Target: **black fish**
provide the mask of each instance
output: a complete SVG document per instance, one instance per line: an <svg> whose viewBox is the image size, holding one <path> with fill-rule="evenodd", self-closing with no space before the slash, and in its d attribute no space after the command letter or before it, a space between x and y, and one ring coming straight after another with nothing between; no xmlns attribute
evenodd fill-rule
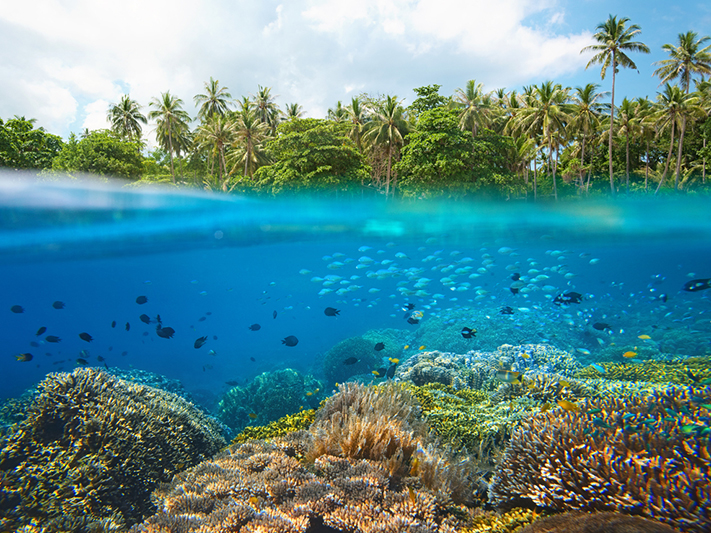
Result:
<svg viewBox="0 0 711 533"><path fill-rule="evenodd" d="M407 319L407 322L412 325L419 324L419 320L411 316Z"/></svg>
<svg viewBox="0 0 711 533"><path fill-rule="evenodd" d="M597 330L602 331L607 330L605 329L610 329L610 325L606 323L599 322L595 322L597 323L592 324L592 327Z"/></svg>
<svg viewBox="0 0 711 533"><path fill-rule="evenodd" d="M162 338L171 339L174 335L175 331L173 328L169 327L162 328L159 324L156 328L157 335Z"/></svg>
<svg viewBox="0 0 711 533"><path fill-rule="evenodd" d="M89 363L86 359L82 358L78 358L77 357L76 362L78 365L85 366L89 364Z"/></svg>
<svg viewBox="0 0 711 533"><path fill-rule="evenodd" d="M207 336L203 336L195 340L194 344L194 348L197 349L201 347L205 344L207 340Z"/></svg>
<svg viewBox="0 0 711 533"><path fill-rule="evenodd" d="M384 367L383 367L373 371L373 374L377 377L383 377L387 373L387 369Z"/></svg>
<svg viewBox="0 0 711 533"><path fill-rule="evenodd" d="M31 344L29 345L36 348L41 346L40 345L39 343L35 341L31 341L29 344Z"/></svg>
<svg viewBox="0 0 711 533"><path fill-rule="evenodd" d="M63 309L65 308L65 304L61 301L55 301L54 303L53 301L52 307L55 309Z"/></svg>
<svg viewBox="0 0 711 533"><path fill-rule="evenodd" d="M511 278L513 281L517 281L520 280L520 275L519 273L516 273L512 274Z"/></svg>
<svg viewBox="0 0 711 533"><path fill-rule="evenodd" d="M148 315L144 314L143 314L139 316L139 319L146 324L150 324L150 318Z"/></svg>
<svg viewBox="0 0 711 533"><path fill-rule="evenodd" d="M462 337L466 339L474 338L476 335L477 330L468 327L464 327L461 332Z"/></svg>
<svg viewBox="0 0 711 533"><path fill-rule="evenodd" d="M239 384L238 381L232 380L228 381L227 381L224 383L230 386L237 386Z"/></svg>
<svg viewBox="0 0 711 533"><path fill-rule="evenodd" d="M247 328L253 331L257 331L262 328L261 327L259 324L256 323L251 325Z"/></svg>
<svg viewBox="0 0 711 533"><path fill-rule="evenodd" d="M378 342L374 347L375 351L380 351L384 349L385 347L384 343L382 342Z"/></svg>
<svg viewBox="0 0 711 533"><path fill-rule="evenodd" d="M112 320L111 327L114 328L115 328L117 323L116 323L115 319L113 322Z"/></svg>
<svg viewBox="0 0 711 533"><path fill-rule="evenodd" d="M23 362L27 362L32 360L34 356L30 353L22 353L15 356L17 361Z"/></svg>
<svg viewBox="0 0 711 533"><path fill-rule="evenodd" d="M144 337L149 335L149 332L145 331L142 333L142 337L143 335Z"/></svg>
<svg viewBox="0 0 711 533"><path fill-rule="evenodd" d="M83 340L87 342L91 342L93 339L93 338L89 333L83 332L79 334L79 337Z"/></svg>
<svg viewBox="0 0 711 533"><path fill-rule="evenodd" d="M331 307L327 307L326 309L325 307L324 314L327 316L335 316L339 315L340 312L341 311Z"/></svg>
<svg viewBox="0 0 711 533"><path fill-rule="evenodd" d="M198 319L200 320L197 321L201 322L205 321L207 317L205 316L204 316Z"/></svg>
<svg viewBox="0 0 711 533"><path fill-rule="evenodd" d="M250 359L252 362L256 362L256 359L254 357L250 357Z"/></svg>
<svg viewBox="0 0 711 533"><path fill-rule="evenodd" d="M407 303L403 308L403 310L411 310L415 308L415 304L413 303Z"/></svg>
<svg viewBox="0 0 711 533"><path fill-rule="evenodd" d="M128 321L125 326L125 330L128 331L130 330L130 324Z"/></svg>
<svg viewBox="0 0 711 533"><path fill-rule="evenodd" d="M105 360L105 358L99 355L98 357L97 355L97 360L100 362L104 362Z"/></svg>
<svg viewBox="0 0 711 533"><path fill-rule="evenodd" d="M711 288L711 278L704 279L698 279L692 280L684 284L682 290L689 292L696 292L707 289Z"/></svg>
<svg viewBox="0 0 711 533"><path fill-rule="evenodd" d="M162 325L162 321L160 316L158 313L156 316L156 322L160 325Z"/></svg>
<svg viewBox="0 0 711 533"><path fill-rule="evenodd" d="M568 292L559 295L554 298L553 303L558 306L563 305L569 305L573 303L578 304L582 303L583 295L576 292Z"/></svg>
<svg viewBox="0 0 711 533"><path fill-rule="evenodd" d="M344 365L352 365L358 362L359 360L359 359L354 357L350 357L346 359L343 362Z"/></svg>
<svg viewBox="0 0 711 533"><path fill-rule="evenodd" d="M519 288L513 287L509 287L510 292L515 295L516 293L517 295L520 291Z"/></svg>
<svg viewBox="0 0 711 533"><path fill-rule="evenodd" d="M393 364L387 369L386 374L386 378L391 379L394 377L396 368L396 364Z"/></svg>
<svg viewBox="0 0 711 533"><path fill-rule="evenodd" d="M15 313L19 314L24 312L24 308L22 306L18 305L14 305L9 309L14 313Z"/></svg>
<svg viewBox="0 0 711 533"><path fill-rule="evenodd" d="M215 335L213 335L213 340L218 340L218 337Z"/></svg>
<svg viewBox="0 0 711 533"><path fill-rule="evenodd" d="M206 312L205 314L209 316L212 315L212 312L210 311Z"/></svg>
<svg viewBox="0 0 711 533"><path fill-rule="evenodd" d="M121 356L125 356L128 355L128 351L123 351L121 354Z"/></svg>
<svg viewBox="0 0 711 533"><path fill-rule="evenodd" d="M500 309L500 314L509 315L515 314L514 313L514 309L511 307L509 306L505 306Z"/></svg>
<svg viewBox="0 0 711 533"><path fill-rule="evenodd" d="M40 336L44 333L46 332L47 328L43 326L41 327L40 327L36 333L36 336Z"/></svg>
<svg viewBox="0 0 711 533"><path fill-rule="evenodd" d="M299 341L298 340L295 336L291 335L286 337L286 338L282 340L282 344L284 344L289 347L293 347L297 345Z"/></svg>
<svg viewBox="0 0 711 533"><path fill-rule="evenodd" d="M53 343L57 343L61 341L61 339L60 338L56 336L50 335L51 336L46 336L45 339L48 342Z"/></svg>
<svg viewBox="0 0 711 533"><path fill-rule="evenodd" d="M140 296L136 298L136 303L140 305L147 303L148 300L146 296Z"/></svg>
<svg viewBox="0 0 711 533"><path fill-rule="evenodd" d="M275 311L277 310L273 311L273 318L275 319L277 316L277 311Z"/></svg>

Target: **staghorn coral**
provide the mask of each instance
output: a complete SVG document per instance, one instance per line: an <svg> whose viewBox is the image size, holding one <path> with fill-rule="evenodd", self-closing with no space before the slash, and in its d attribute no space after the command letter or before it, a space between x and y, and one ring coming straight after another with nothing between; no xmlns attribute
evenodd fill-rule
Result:
<svg viewBox="0 0 711 533"><path fill-rule="evenodd" d="M316 411L312 409L300 411L292 415L287 415L279 419L264 426L247 427L231 441L231 444L240 444L252 439L270 439L283 436L291 432L307 429L314 421Z"/></svg>
<svg viewBox="0 0 711 533"><path fill-rule="evenodd" d="M535 510L520 508L515 508L502 513L494 511L477 508L467 509L467 515L464 527L460 529L460 533L512 533L521 531L521 528L540 519L542 515Z"/></svg>
<svg viewBox="0 0 711 533"><path fill-rule="evenodd" d="M39 393L28 410L28 418L3 440L0 452L0 471L3 481L0 490L0 531L11 531L22 526L40 526L45 533L87 531L101 527L105 530L125 528L153 510L149 492L160 482L169 480L177 470L198 463L224 446L218 425L180 397L164 391L119 380L98 369L80 368L71 373L50 374L38 387Z"/></svg>
<svg viewBox="0 0 711 533"><path fill-rule="evenodd" d="M380 353L374 350L374 344L371 340L361 337L351 337L340 342L327 351L323 360L323 368L327 381L332 384L346 382L350 377L362 374L370 375L371 371L380 368L382 364L382 358ZM355 364L347 364L343 362L350 358L358 359Z"/></svg>
<svg viewBox="0 0 711 533"><path fill-rule="evenodd" d="M611 512L603 512L587 514L578 512L568 512L560 515L556 515L536 521L519 532L522 533L673 533L677 530L663 523L637 517Z"/></svg>
<svg viewBox="0 0 711 533"><path fill-rule="evenodd" d="M569 412L558 409L523 420L515 432L490 486L489 495L493 504L504 507L523 499L554 510L617 511L657 519L684 531L695 532L708 531L711 527L707 504L711 499L711 457L709 448L708 405L699 402L711 395L711 386L703 390L673 388L647 396L638 395L626 398L610 397L583 405L578 411Z"/></svg>
<svg viewBox="0 0 711 533"><path fill-rule="evenodd" d="M288 414L297 412L305 406L315 408L318 404L318 394L323 386L312 377L291 369L283 369L271 372L265 372L255 377L253 381L244 387L238 386L232 388L225 393L218 404L218 417L233 430L240 431L252 423L259 422L263 424L276 420Z"/></svg>
<svg viewBox="0 0 711 533"><path fill-rule="evenodd" d="M711 358L696 357L681 360L661 361L650 360L632 364L622 363L600 363L606 371L603 377L610 380L641 381L657 383L671 383L681 385L692 385L697 386L708 383L711 379ZM579 378L596 378L602 376L599 372L591 367L586 367L575 375Z"/></svg>

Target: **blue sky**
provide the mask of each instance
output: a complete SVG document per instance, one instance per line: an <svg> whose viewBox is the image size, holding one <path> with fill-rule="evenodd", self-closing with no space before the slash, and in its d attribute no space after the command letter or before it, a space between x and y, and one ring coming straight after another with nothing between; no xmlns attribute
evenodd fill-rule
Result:
<svg viewBox="0 0 711 533"><path fill-rule="evenodd" d="M66 138L70 132L105 127L106 109L126 92L144 106L167 89L184 100L186 109L194 116L193 96L203 91L204 83L212 76L228 87L234 98L256 93L259 85L271 87L279 105L296 102L302 105L308 117L321 117L340 100L345 104L361 92L398 95L406 104L414 99L412 88L435 83L442 86L441 93L448 96L472 78L483 83L486 90L501 88L516 89L550 79L572 87L592 82L601 83L601 90L610 90L610 76L600 82L599 67L584 68L590 56L579 54L581 47L590 44L596 26L611 14L628 18L643 29L640 38L653 53L633 55L640 71L622 70L618 76L618 97L656 96L659 81L652 77L653 63L667 57L661 45L676 42L677 34L691 30L711 36L711 6L702 2L577 0L293 0L286 2L267 0L62 0L27 0L23 2L2 2L0 21L0 118L18 115L36 118L39 125ZM149 139L154 136L150 126L144 133Z"/></svg>

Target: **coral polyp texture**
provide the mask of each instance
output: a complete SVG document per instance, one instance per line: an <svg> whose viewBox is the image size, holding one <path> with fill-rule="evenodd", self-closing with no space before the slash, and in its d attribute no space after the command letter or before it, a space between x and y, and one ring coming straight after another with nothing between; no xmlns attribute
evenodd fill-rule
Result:
<svg viewBox="0 0 711 533"><path fill-rule="evenodd" d="M678 530L660 522L613 512L586 513L576 512L570 512L538 520L520 531L518 533L674 533Z"/></svg>
<svg viewBox="0 0 711 533"><path fill-rule="evenodd" d="M578 406L573 410L556 409L520 422L490 485L489 494L492 504L504 507L526 500L551 510L615 511L655 519L684 531L699 533L711 530L709 503L711 499L711 458L709 445L711 405L707 404L711 388L671 388L650 396L610 397Z"/></svg>
<svg viewBox="0 0 711 533"><path fill-rule="evenodd" d="M196 464L216 453L225 445L217 423L180 397L168 392L120 380L98 369L80 368L71 373L50 374L38 387L38 393L28 410L28 418L17 425L0 444L0 531L35 529L43 533L124 530L155 510L149 496L159 482L168 482L177 471Z"/></svg>
<svg viewBox="0 0 711 533"><path fill-rule="evenodd" d="M416 404L410 393L393 384L378 387L346 384L322 407L309 431L297 431L268 442L255 440L234 446L217 457L178 474L172 482L154 493L160 511L133 529L133 533L235 531L305 532L309 531L376 532L454 532L462 513L456 502L466 500L471 492L472 469L467 461L435 446L428 436L426 426L419 421Z"/></svg>

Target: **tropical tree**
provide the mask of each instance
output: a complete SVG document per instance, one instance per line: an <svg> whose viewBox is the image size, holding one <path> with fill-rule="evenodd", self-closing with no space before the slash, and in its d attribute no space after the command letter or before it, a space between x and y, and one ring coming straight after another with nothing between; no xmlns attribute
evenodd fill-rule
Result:
<svg viewBox="0 0 711 533"><path fill-rule="evenodd" d="M262 148L264 142L269 135L269 126L262 121L257 111L244 108L235 116L235 136L233 146L235 148L232 173L240 166L243 170L243 176L252 177L255 170L267 161L266 156Z"/></svg>
<svg viewBox="0 0 711 533"><path fill-rule="evenodd" d="M493 112L493 105L490 97L483 92L483 83L478 83L474 80L469 80L464 89L459 88L455 92L454 105L461 110L459 117L459 124L462 130L471 130L473 138L477 135L478 130L488 125Z"/></svg>
<svg viewBox="0 0 711 533"><path fill-rule="evenodd" d="M599 101L607 96L608 92L598 93L599 84L589 83L584 87L579 87L575 88L575 93L571 98L571 121L570 125L581 141L580 172L580 187L583 188L583 174L585 167L586 145L587 141L595 134L600 126L600 116L605 108L604 104ZM588 184L590 174L588 172Z"/></svg>
<svg viewBox="0 0 711 533"><path fill-rule="evenodd" d="M205 93L194 96L194 102L201 105L197 115L200 120L205 121L215 116L223 116L228 112L232 97L226 87L219 87L219 80L215 80L210 76L210 80L204 84L205 88Z"/></svg>
<svg viewBox="0 0 711 533"><path fill-rule="evenodd" d="M645 142L645 192L648 192L648 187L650 164L650 144L655 134L655 129L653 117L655 110L653 105L647 98L640 97L635 100L636 106L636 115L635 120L641 140Z"/></svg>
<svg viewBox="0 0 711 533"><path fill-rule="evenodd" d="M157 141L170 154L170 166L173 183L175 184L175 176L173 158L173 154L180 148L174 144L174 140L177 135L184 134L188 129L188 124L191 120L187 112L182 109L183 101L178 97L171 95L169 91L162 93L160 98L153 98L149 105L153 109L148 113L148 118L157 121Z"/></svg>
<svg viewBox="0 0 711 533"><path fill-rule="evenodd" d="M346 108L343 106L341 101L339 100L334 108L329 108L327 114L327 119L336 122L343 122L347 120L347 116L348 114Z"/></svg>
<svg viewBox="0 0 711 533"><path fill-rule="evenodd" d="M46 132L43 127L35 128L36 119L28 119L16 115L15 117L4 122L0 118L0 167L7 167L15 169L47 169L51 168L55 157L63 150L64 143L60 137Z"/></svg>
<svg viewBox="0 0 711 533"><path fill-rule="evenodd" d="M619 111L617 120L618 126L618 134L624 136L625 140L625 147L626 163L625 167L626 183L626 193L629 194L630 153L630 138L639 133L637 117L637 105L634 100L630 100L625 97L620 104L618 111Z"/></svg>
<svg viewBox="0 0 711 533"><path fill-rule="evenodd" d="M141 124L147 124L147 119L141 112L141 107L137 101L131 99L128 95L123 95L118 104L112 104L107 113L107 118L111 124L111 130L118 134L122 139L129 140L140 140L142 135L142 129Z"/></svg>
<svg viewBox="0 0 711 533"><path fill-rule="evenodd" d="M354 141L359 151L362 151L362 136L367 124L368 118L367 114L358 97L353 97L350 105L346 108L347 118L350 125L348 132L348 137Z"/></svg>
<svg viewBox="0 0 711 533"><path fill-rule="evenodd" d="M269 126L269 127L273 135L279 122L279 118L280 112L278 106L274 101L275 96L271 95L271 88L267 87L258 86L258 91L254 98L254 105L258 116L261 121Z"/></svg>
<svg viewBox="0 0 711 533"><path fill-rule="evenodd" d="M370 124L370 127L366 135L367 140L375 146L384 147L387 151L386 190L386 199L390 193L392 164L393 155L399 146L403 144L405 135L409 132L410 127L407 121L404 117L404 110L401 105L396 96L386 96L386 100L376 108ZM393 184L393 191L396 185Z"/></svg>
<svg viewBox="0 0 711 533"><path fill-rule="evenodd" d="M303 115L303 110L302 106L297 103L286 104L284 115L287 121L296 118L301 118Z"/></svg>
<svg viewBox="0 0 711 533"><path fill-rule="evenodd" d="M232 144L235 136L235 125L233 121L214 112L198 129L195 136L195 142L198 149L209 151L218 161L218 168L219 180L223 191L227 190L228 175L226 158L225 154L226 148Z"/></svg>
<svg viewBox="0 0 711 533"><path fill-rule="evenodd" d="M711 44L701 49L701 45L710 40L708 36L698 38L697 32L689 31L678 35L678 45L666 44L661 47L670 54L670 58L653 63L661 66L652 74L659 77L662 84L678 79L683 90L689 95L693 75L698 74L702 76L711 74Z"/></svg>
<svg viewBox="0 0 711 533"><path fill-rule="evenodd" d="M612 82L610 116L609 145L609 168L611 193L614 197L615 191L613 169L613 143L615 84L615 77L619 66L637 70L636 64L628 57L627 52L636 52L649 53L649 48L641 42L631 40L641 32L641 28L634 24L627 27L630 18L622 18L618 20L616 16L610 15L607 21L599 24L596 29L599 30L592 36L598 43L582 48L581 53L592 51L597 52L586 65L586 69L595 64L601 64L601 79L604 80L608 67L611 67L612 75Z"/></svg>
<svg viewBox="0 0 711 533"><path fill-rule="evenodd" d="M141 177L143 169L143 157L140 151L140 145L138 141L124 140L116 133L110 130L98 130L90 132L87 137L79 138L72 133L68 142L64 144L61 151L52 161L52 170L64 172L86 172L96 175L111 177L120 177L133 180L137 180Z"/></svg>

